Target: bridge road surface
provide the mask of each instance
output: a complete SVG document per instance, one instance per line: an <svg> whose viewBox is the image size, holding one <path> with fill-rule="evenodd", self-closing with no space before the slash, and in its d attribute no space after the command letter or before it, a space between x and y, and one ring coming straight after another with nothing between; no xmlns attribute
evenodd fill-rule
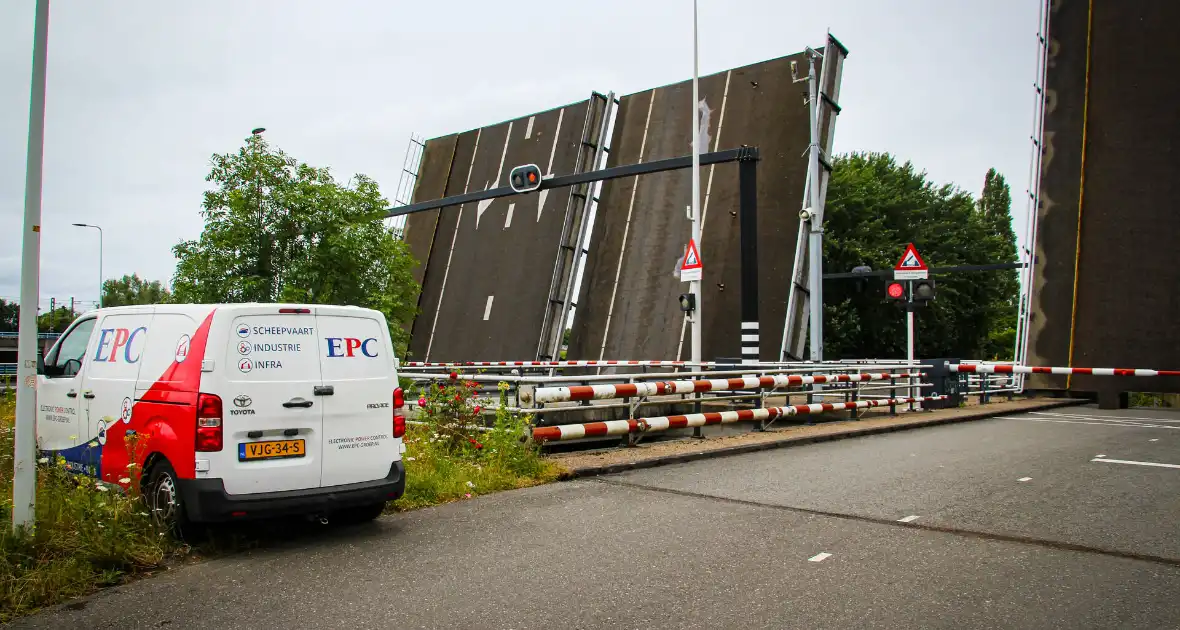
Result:
<svg viewBox="0 0 1180 630"><path fill-rule="evenodd" d="M1100 411L1092 407L1077 407L708 460L503 493L394 516L364 526L331 528L260 550L188 566L17 622L15 628L742 628L1180 628L1180 468L1144 464L1180 464L1180 414L1153 410Z"/></svg>

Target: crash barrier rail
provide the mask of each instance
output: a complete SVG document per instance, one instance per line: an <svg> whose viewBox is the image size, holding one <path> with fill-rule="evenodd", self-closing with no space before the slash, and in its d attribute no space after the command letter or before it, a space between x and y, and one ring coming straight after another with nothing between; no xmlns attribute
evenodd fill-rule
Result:
<svg viewBox="0 0 1180 630"><path fill-rule="evenodd" d="M39 340L52 340L57 338L61 333L43 332L39 332L37 336ZM0 334L0 338L19 338L19 332L8 331L2 331Z"/></svg>
<svg viewBox="0 0 1180 630"><path fill-rule="evenodd" d="M644 396L684 394L747 389L782 389L800 385L856 382L921 377L922 373L871 373L822 375L807 376L790 374L722 379L688 380L596 385L545 387L537 387L530 396L522 396L522 403L551 403Z"/></svg>
<svg viewBox="0 0 1180 630"><path fill-rule="evenodd" d="M1135 376L1139 377L1162 376L1180 376L1180 370L1131 369L1121 368L1058 367L1030 366L1007 364L987 364L983 363L971 364L960 363L949 365L950 371L961 373L992 374L1037 374L1070 375L1115 376Z"/></svg>
<svg viewBox="0 0 1180 630"><path fill-rule="evenodd" d="M13 363L5 363L0 365L0 375L13 375L17 374L17 364Z"/></svg>
<svg viewBox="0 0 1180 630"><path fill-rule="evenodd" d="M897 397L900 392L912 397L920 394L920 387L930 387L931 383L922 382L914 371L904 371L905 377L871 384L872 377L855 376L870 370L874 373L886 374L918 367L897 361L850 365L842 363L794 364L792 368L772 367L768 364L739 366L726 363L717 363L734 368L727 370L701 370L632 374L542 375L519 374L501 375L483 373L463 374L461 379L480 383L480 394L489 393L501 382L508 383L510 404L505 410L532 414L538 424L550 424L553 416L597 410L627 408L634 417L642 406L669 404L712 404L723 401L758 400L758 406L764 406L769 393L756 387L760 378L796 373L797 383L785 378L786 384L812 384L812 391L791 392L787 395L807 395L807 403L842 398L846 400L877 396ZM636 393L618 396L623 401L610 401L592 404L587 399L553 403L537 402L535 390L577 387L601 387L606 383L638 386ZM697 391L701 386L693 385L691 390L668 389L667 382L671 379L731 377L754 378L754 381L719 391ZM403 370L400 375L415 382L436 382L443 379L459 378L459 366L444 373ZM815 372L852 372L854 376L838 379ZM484 408L490 411L499 407L498 401L488 400ZM664 388L665 393L647 394L646 390ZM805 380L798 373L811 373ZM654 400L649 396L664 396Z"/></svg>
<svg viewBox="0 0 1180 630"><path fill-rule="evenodd" d="M635 436L674 429L691 428L748 421L759 421L759 430L764 430L774 421L783 417L817 414L832 411L850 410L943 400L946 396L911 397L853 401L842 403L824 403L703 413L562 425L532 428L531 437L536 442L562 441L607 436L628 436L628 444L635 444Z"/></svg>

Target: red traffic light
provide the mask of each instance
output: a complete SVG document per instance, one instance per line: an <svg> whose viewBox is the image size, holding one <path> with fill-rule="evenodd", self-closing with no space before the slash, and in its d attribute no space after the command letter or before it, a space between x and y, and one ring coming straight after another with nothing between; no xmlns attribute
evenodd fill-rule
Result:
<svg viewBox="0 0 1180 630"><path fill-rule="evenodd" d="M890 299L903 299L905 292L904 286L898 282L892 282L887 287L887 294Z"/></svg>

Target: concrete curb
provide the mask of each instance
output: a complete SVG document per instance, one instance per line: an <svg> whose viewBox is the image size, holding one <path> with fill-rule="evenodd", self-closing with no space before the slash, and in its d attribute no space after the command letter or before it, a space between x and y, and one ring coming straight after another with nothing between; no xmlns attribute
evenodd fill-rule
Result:
<svg viewBox="0 0 1180 630"><path fill-rule="evenodd" d="M1019 409L982 409L978 412L882 426L858 427L855 421L847 421L847 430L827 434L790 437L777 440L674 455L662 456L631 462L576 468L563 476L563 480L583 478L707 459L717 458L829 441L881 434L905 430L985 419L999 416L1072 406L1088 402L1080 399L1054 399Z"/></svg>

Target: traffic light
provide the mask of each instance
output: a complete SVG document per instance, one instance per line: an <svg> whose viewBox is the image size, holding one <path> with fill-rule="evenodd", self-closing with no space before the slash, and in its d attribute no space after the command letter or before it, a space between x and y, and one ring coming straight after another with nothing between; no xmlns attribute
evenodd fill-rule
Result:
<svg viewBox="0 0 1180 630"><path fill-rule="evenodd" d="M916 302L927 302L935 299L935 284L932 278L924 280L917 280L913 282L913 300Z"/></svg>
<svg viewBox="0 0 1180 630"><path fill-rule="evenodd" d="M679 298L678 298L681 310L686 313L691 313L695 311L696 307L696 296L692 293L680 294Z"/></svg>
<svg viewBox="0 0 1180 630"><path fill-rule="evenodd" d="M510 186L515 193L524 193L537 190L540 186L542 179L542 174L538 166L534 164L529 164L513 168L510 174Z"/></svg>
<svg viewBox="0 0 1180 630"><path fill-rule="evenodd" d="M886 294L889 299L895 301L905 301L906 297L905 285L901 282L894 281L889 283L888 282Z"/></svg>

